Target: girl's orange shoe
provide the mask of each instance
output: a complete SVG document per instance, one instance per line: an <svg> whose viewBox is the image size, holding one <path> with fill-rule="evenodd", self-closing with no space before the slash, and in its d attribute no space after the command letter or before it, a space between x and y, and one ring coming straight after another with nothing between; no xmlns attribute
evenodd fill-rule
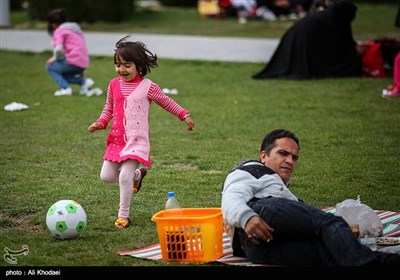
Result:
<svg viewBox="0 0 400 280"><path fill-rule="evenodd" d="M129 227L131 222L129 218L118 218L115 223L116 228L122 229L127 228Z"/></svg>

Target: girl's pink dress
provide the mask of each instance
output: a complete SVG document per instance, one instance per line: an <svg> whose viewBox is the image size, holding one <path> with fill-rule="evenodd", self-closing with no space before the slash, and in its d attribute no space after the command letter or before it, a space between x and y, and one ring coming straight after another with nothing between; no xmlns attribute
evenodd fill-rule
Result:
<svg viewBox="0 0 400 280"><path fill-rule="evenodd" d="M109 132L106 143L106 151L103 159L115 162L121 162L130 159L134 159L148 167L152 166L150 155L150 130L149 121L151 102L154 101L165 110L181 119L189 112L183 108L172 99L165 95L161 90L159 86L150 80L142 77L136 77L133 81L127 82L118 77L111 80L108 88L107 99L105 106L100 117L97 121L101 123L106 127L111 119L113 119L113 123Z"/></svg>

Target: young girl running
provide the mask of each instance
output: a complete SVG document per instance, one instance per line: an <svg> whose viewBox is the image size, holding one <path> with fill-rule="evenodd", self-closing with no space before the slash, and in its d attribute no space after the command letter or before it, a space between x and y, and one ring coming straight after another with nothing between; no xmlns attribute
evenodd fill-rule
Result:
<svg viewBox="0 0 400 280"><path fill-rule="evenodd" d="M130 224L130 206L133 193L137 193L141 187L143 178L147 175L147 168L139 168L140 163L148 167L152 166L150 155L150 132L149 117L151 102L155 102L166 111L175 116L186 123L189 131L194 129L194 122L190 117L189 111L184 109L172 99L164 94L158 85L145 77L153 68L157 67L157 56L149 51L143 43L138 41L134 42L128 41L129 35L121 39L116 43L114 57L115 70L118 76L110 81L108 88L105 106L98 120L88 127L89 132L105 129L113 118L113 123L108 134L103 164L100 175L101 179L108 183L119 183L120 191L120 200L118 217L114 225L118 228L127 228Z"/></svg>

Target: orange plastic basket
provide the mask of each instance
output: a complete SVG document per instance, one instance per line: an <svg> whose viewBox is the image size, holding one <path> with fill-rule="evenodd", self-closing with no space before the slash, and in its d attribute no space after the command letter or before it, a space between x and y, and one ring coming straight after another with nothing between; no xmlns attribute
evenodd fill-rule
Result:
<svg viewBox="0 0 400 280"><path fill-rule="evenodd" d="M151 220L156 222L159 241L163 260L169 262L209 262L219 259L223 253L223 242L222 215L221 208L182 208L180 209L174 209L164 210L154 214Z"/></svg>

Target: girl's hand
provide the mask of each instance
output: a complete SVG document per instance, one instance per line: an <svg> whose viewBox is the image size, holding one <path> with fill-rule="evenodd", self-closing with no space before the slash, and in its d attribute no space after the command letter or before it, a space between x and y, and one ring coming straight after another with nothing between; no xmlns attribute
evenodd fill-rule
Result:
<svg viewBox="0 0 400 280"><path fill-rule="evenodd" d="M195 126L194 122L189 116L184 119L184 120L188 127L189 132L190 131L194 131L193 130Z"/></svg>
<svg viewBox="0 0 400 280"><path fill-rule="evenodd" d="M104 127L103 124L99 122L96 122L92 124L88 127L88 131L91 133L97 130L101 130L105 128Z"/></svg>
<svg viewBox="0 0 400 280"><path fill-rule="evenodd" d="M54 57L50 57L47 61L46 64L49 65L53 63L53 61L54 63L56 59Z"/></svg>

